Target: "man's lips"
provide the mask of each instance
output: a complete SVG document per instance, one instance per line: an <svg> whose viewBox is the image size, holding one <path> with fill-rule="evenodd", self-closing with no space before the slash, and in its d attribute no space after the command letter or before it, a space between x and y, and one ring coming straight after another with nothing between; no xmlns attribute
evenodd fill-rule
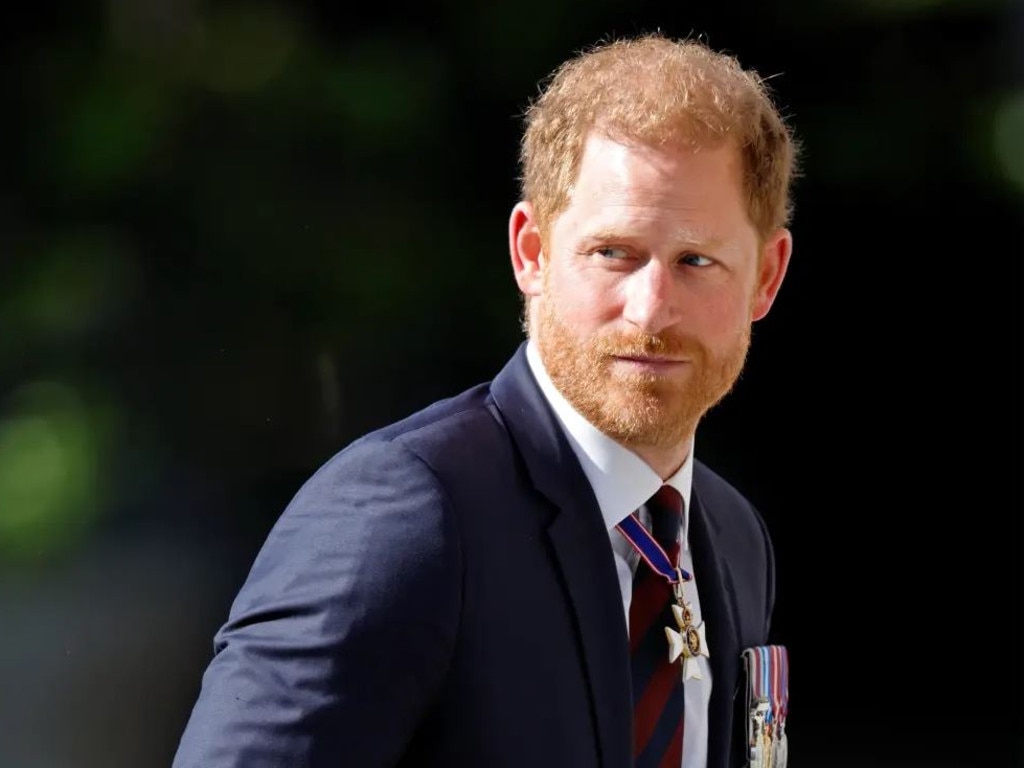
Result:
<svg viewBox="0 0 1024 768"><path fill-rule="evenodd" d="M668 365L685 363L686 361L680 358L652 355L613 355L614 359L642 364L663 364Z"/></svg>
<svg viewBox="0 0 1024 768"><path fill-rule="evenodd" d="M684 367L688 361L683 359L663 356L612 355L612 359L617 363L632 369L662 374L676 371Z"/></svg>

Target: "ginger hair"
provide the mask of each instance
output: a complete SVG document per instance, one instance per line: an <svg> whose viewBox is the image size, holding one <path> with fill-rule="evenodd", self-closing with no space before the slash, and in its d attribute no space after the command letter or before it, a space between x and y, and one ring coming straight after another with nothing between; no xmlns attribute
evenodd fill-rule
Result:
<svg viewBox="0 0 1024 768"><path fill-rule="evenodd" d="M548 231L555 217L569 204L587 136L596 130L615 140L654 146L672 144L713 147L732 141L740 152L748 217L762 239L789 223L792 213L791 185L796 172L798 145L776 106L766 83L755 71L743 68L735 57L714 50L700 40L672 40L657 32L637 37L602 42L563 63L541 87L540 95L528 105L520 150L521 198L532 203L542 231Z"/></svg>

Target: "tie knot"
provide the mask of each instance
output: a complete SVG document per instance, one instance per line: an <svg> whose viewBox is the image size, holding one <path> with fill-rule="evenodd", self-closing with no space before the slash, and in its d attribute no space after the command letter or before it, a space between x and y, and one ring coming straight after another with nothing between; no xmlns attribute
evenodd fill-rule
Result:
<svg viewBox="0 0 1024 768"><path fill-rule="evenodd" d="M668 511L677 516L681 516L683 511L683 500L681 494L672 486L664 483L651 498L650 503Z"/></svg>
<svg viewBox="0 0 1024 768"><path fill-rule="evenodd" d="M683 512L683 500L681 494L672 486L665 484L660 487L647 503L648 510L651 515L651 531L654 539L667 551L676 545Z"/></svg>

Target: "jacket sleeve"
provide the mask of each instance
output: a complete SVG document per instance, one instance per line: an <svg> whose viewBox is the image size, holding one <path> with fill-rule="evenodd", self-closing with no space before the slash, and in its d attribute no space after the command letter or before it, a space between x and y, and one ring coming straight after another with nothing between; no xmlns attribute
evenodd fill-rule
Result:
<svg viewBox="0 0 1024 768"><path fill-rule="evenodd" d="M460 552L446 499L433 472L419 459L396 442L357 443L327 463L303 486L272 529L215 640L214 655L202 678L201 690L179 744L172 768L388 766L395 764L442 682L453 650L460 605Z"/></svg>

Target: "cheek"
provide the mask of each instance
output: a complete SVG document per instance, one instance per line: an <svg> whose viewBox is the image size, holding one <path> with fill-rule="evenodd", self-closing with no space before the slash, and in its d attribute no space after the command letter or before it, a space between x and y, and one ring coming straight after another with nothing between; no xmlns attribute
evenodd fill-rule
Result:
<svg viewBox="0 0 1024 768"><path fill-rule="evenodd" d="M737 333L750 325L751 320L752 300L749 296L729 294L709 297L705 300L691 303L688 310L684 310L686 318L682 323L689 329L708 340L720 339L728 341L736 337Z"/></svg>
<svg viewBox="0 0 1024 768"><path fill-rule="evenodd" d="M613 282L600 279L604 276L584 273L563 273L551 276L547 292L555 311L565 323L580 331L588 331L615 320L622 310L623 302L620 296L619 286Z"/></svg>

